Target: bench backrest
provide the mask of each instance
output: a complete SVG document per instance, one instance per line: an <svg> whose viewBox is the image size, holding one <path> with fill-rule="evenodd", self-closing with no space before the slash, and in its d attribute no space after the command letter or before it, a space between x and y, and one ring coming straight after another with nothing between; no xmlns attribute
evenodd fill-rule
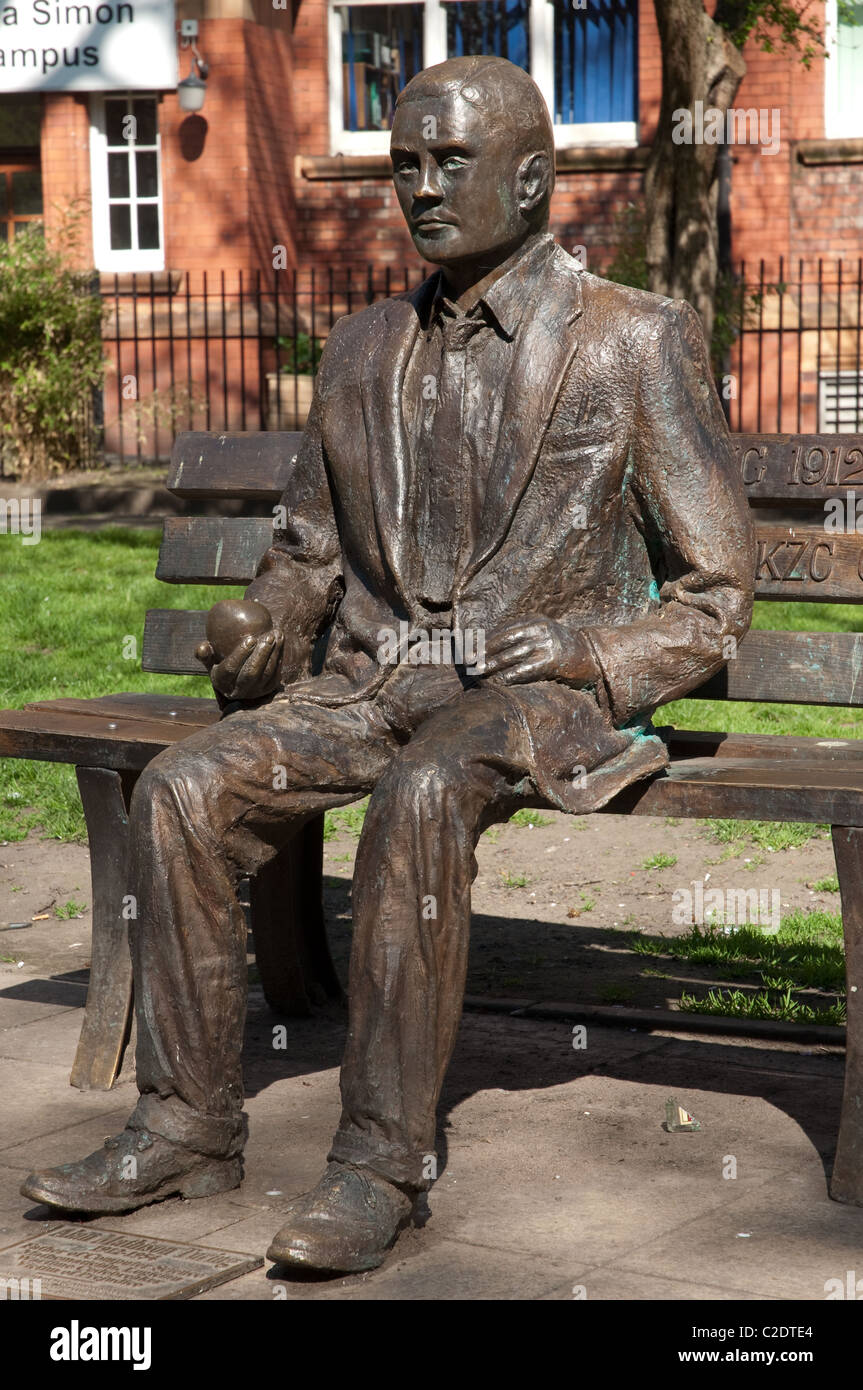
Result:
<svg viewBox="0 0 863 1390"><path fill-rule="evenodd" d="M813 602L863 602L863 435L732 435L759 537L755 585L758 599ZM187 516L166 519L156 575L167 583L248 585L271 539L274 514L302 436L295 433L212 434L191 431L177 435L166 487L179 498L193 500L241 499L260 508L260 515L239 517ZM735 658L715 677L692 695L696 697L849 706L863 705L863 633L751 631L742 642ZM150 672L205 675L193 652L203 638L206 612L160 609L147 613L142 664ZM861 535L856 531L856 488L860 484Z"/></svg>

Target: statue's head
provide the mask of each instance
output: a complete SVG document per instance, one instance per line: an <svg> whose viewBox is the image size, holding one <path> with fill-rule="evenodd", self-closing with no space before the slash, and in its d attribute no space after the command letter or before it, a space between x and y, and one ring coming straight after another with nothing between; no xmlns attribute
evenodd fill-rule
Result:
<svg viewBox="0 0 863 1390"><path fill-rule="evenodd" d="M554 184L554 136L548 109L535 82L524 70L497 56L473 56L452 59L419 72L403 89L396 104L391 141L394 186L417 252L426 260L444 266L472 263L490 255L495 262L515 249L532 234L547 228L549 203Z"/></svg>

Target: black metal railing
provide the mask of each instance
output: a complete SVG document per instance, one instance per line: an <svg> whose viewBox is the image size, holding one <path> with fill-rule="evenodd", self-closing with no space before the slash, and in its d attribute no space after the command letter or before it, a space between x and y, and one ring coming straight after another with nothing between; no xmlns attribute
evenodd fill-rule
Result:
<svg viewBox="0 0 863 1390"><path fill-rule="evenodd" d="M754 266L741 265L738 274L738 336L731 353L732 371L730 422L733 429L760 432L822 432L855 433L863 431L863 260L787 261L781 257L773 266L762 260Z"/></svg>
<svg viewBox="0 0 863 1390"><path fill-rule="evenodd" d="M106 307L104 335L107 365L104 393L103 447L106 461L156 460L168 457L175 432L182 430L249 430L302 428L319 354L336 319L345 314L418 285L425 273L419 264L413 267L368 267L361 271L337 268L244 273L173 273L102 277L102 291Z"/></svg>
<svg viewBox="0 0 863 1390"><path fill-rule="evenodd" d="M337 317L418 285L426 272L419 263L413 266L286 270L250 275L225 273L102 276L101 289L106 308L104 338L108 365L101 409L101 449L106 461L161 460L168 458L175 433L189 428L219 431L303 428L321 349ZM765 262L738 266L731 315L737 333L718 383L733 431L863 432L863 258L854 262Z"/></svg>

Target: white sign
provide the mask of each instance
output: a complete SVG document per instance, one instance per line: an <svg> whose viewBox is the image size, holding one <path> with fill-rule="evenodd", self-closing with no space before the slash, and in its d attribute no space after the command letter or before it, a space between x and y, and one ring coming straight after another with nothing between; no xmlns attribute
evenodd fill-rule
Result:
<svg viewBox="0 0 863 1390"><path fill-rule="evenodd" d="M178 47L174 0L107 0L103 3L72 4L62 0L0 0L0 94L45 91L104 91L134 89L158 90L176 88L178 79Z"/></svg>

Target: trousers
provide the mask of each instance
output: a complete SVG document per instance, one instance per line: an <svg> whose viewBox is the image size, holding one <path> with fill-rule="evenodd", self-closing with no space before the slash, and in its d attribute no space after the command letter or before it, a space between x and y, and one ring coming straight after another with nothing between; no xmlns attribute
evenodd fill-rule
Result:
<svg viewBox="0 0 863 1390"><path fill-rule="evenodd" d="M241 710L160 753L141 775L131 799L131 885L138 907L131 934L136 996L139 1118L152 1129L211 1152L237 1152L244 1130L241 1055L247 996L246 923L237 895L239 881L269 862L303 823L325 810L371 794L355 862L347 1040L341 1072L342 1114L329 1157L371 1169L391 1181L422 1189L424 1156L434 1152L437 1102L457 1033L465 985L475 847L482 830L524 802L531 759L530 740L499 688L459 690L421 722L408 741L373 700L338 708L277 699L253 710Z"/></svg>

